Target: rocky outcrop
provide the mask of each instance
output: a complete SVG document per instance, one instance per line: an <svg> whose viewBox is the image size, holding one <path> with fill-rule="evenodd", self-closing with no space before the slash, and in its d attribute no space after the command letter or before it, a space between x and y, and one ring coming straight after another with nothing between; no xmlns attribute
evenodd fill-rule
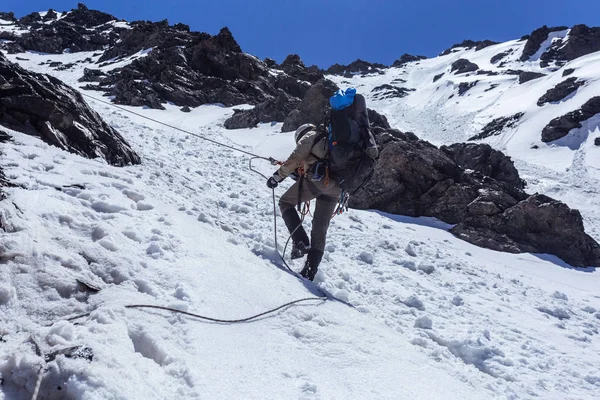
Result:
<svg viewBox="0 0 600 400"><path fill-rule="evenodd" d="M520 58L520 61L526 61L532 56L537 53L540 48L542 43L547 39L549 34L553 32L562 31L568 29L566 26L562 26L549 28L545 25L533 31L529 36L523 50L523 52Z"/></svg>
<svg viewBox="0 0 600 400"><path fill-rule="evenodd" d="M440 79L444 74L445 73L440 73L442 74L435 75L433 79L433 81L434 83Z"/></svg>
<svg viewBox="0 0 600 400"><path fill-rule="evenodd" d="M17 17L16 19L14 12L0 12L0 19L4 20L5 21L15 22L17 21Z"/></svg>
<svg viewBox="0 0 600 400"><path fill-rule="evenodd" d="M405 97L411 93L415 91L415 89L409 88L399 87L388 84L384 84L374 88L371 92L374 93L374 98L379 99L401 98Z"/></svg>
<svg viewBox="0 0 600 400"><path fill-rule="evenodd" d="M463 42L456 44L452 45L449 49L447 49L440 54L440 56L444 56L452 53L455 49L459 48L463 48L470 49L475 48L476 52L482 49L499 43L489 40L478 41L468 40L464 40Z"/></svg>
<svg viewBox="0 0 600 400"><path fill-rule="evenodd" d="M303 62L297 54L292 54L287 56L285 60L280 64L281 69L290 76L303 81L309 82L313 84L317 82L323 78L323 74L317 66L306 67Z"/></svg>
<svg viewBox="0 0 600 400"><path fill-rule="evenodd" d="M530 71L519 71L518 75L519 79L518 80L519 84L523 84L532 80L540 78L546 76L546 74Z"/></svg>
<svg viewBox="0 0 600 400"><path fill-rule="evenodd" d="M392 67L400 67L408 63L413 62L415 62L426 59L428 58L425 56L415 55L411 55L407 53L404 53L401 57L392 64Z"/></svg>
<svg viewBox="0 0 600 400"><path fill-rule="evenodd" d="M282 132L286 132L295 130L301 125L305 123L311 123L316 124L320 122L323 117L325 111L329 106L329 98L339 89L335 83L327 79L322 79L311 87L302 101L298 105L286 118L282 127Z"/></svg>
<svg viewBox="0 0 600 400"><path fill-rule="evenodd" d="M497 181L506 183L519 189L525 188L525 182L520 177L518 172L510 158L500 151L494 149L487 144L461 143L457 143L449 146L441 146L439 149L447 155L462 168L480 172L485 176L491 177Z"/></svg>
<svg viewBox="0 0 600 400"><path fill-rule="evenodd" d="M451 64L451 72L453 72L456 74L460 74L477 71L479 68L477 64L473 63L466 59L459 59Z"/></svg>
<svg viewBox="0 0 600 400"><path fill-rule="evenodd" d="M586 83L583 81L578 81L578 77L571 77L564 81L563 81L547 91L537 102L537 106L542 106L547 103L558 102L564 99Z"/></svg>
<svg viewBox="0 0 600 400"><path fill-rule="evenodd" d="M451 232L460 238L476 245L496 250L515 253L526 252L554 254L574 266L600 266L600 247L597 242L584 232L583 220L579 211L570 209L566 204L543 195L535 194L513 206L491 215L480 216L471 214L462 222L452 228Z"/></svg>
<svg viewBox="0 0 600 400"><path fill-rule="evenodd" d="M554 42L540 57L542 63L548 64L555 61L561 64L594 52L600 51L600 27L589 27L585 25L575 25L570 29L567 40Z"/></svg>
<svg viewBox="0 0 600 400"><path fill-rule="evenodd" d="M282 122L300 103L299 99L291 97L281 90L277 97L258 104L253 109L247 110L234 110L234 115L225 121L224 126L228 129L253 128L260 123Z"/></svg>
<svg viewBox="0 0 600 400"><path fill-rule="evenodd" d="M563 70L562 76L565 77L570 75L575 72L575 69L571 68L570 68Z"/></svg>
<svg viewBox="0 0 600 400"><path fill-rule="evenodd" d="M514 52L515 51L511 48L504 52L499 53L495 55L490 59L490 63L494 64L497 63L506 57Z"/></svg>
<svg viewBox="0 0 600 400"><path fill-rule="evenodd" d="M504 117L500 117L493 120L484 127L480 133L468 139L469 140L478 140L497 135L501 134L505 129L514 127L524 114L525 113L518 113L511 116Z"/></svg>
<svg viewBox="0 0 600 400"><path fill-rule="evenodd" d="M0 53L0 124L23 133L40 137L44 141L60 148L89 158L102 157L112 164L119 165L139 163L140 159L116 130L103 121L99 115L87 106L80 94L52 76L31 73L10 62Z"/></svg>
<svg viewBox="0 0 600 400"><path fill-rule="evenodd" d="M599 146L600 146L600 137L597 137L594 141L594 145Z"/></svg>
<svg viewBox="0 0 600 400"><path fill-rule="evenodd" d="M596 96L587 101L580 109L570 112L564 115L551 120L549 124L542 130L542 142L551 142L567 135L572 129L581 128L583 122L600 113L600 96Z"/></svg>
<svg viewBox="0 0 600 400"><path fill-rule="evenodd" d="M356 74L379 73L387 67L383 64L377 63L371 63L359 59L347 65L334 64L324 72L328 74L335 75L339 75L347 77L351 77Z"/></svg>
<svg viewBox="0 0 600 400"><path fill-rule="evenodd" d="M600 246L584 232L580 214L557 201L538 195L531 196L512 184L496 180L477 171L469 171L459 165L446 153L427 142L419 140L416 136L392 130L377 133L377 139L381 150L372 179L351 198L351 207L363 209L375 209L390 213L412 216L431 216L451 224L458 224L450 231L460 238L484 247L513 252L527 252L555 254L574 266L600 266Z"/></svg>

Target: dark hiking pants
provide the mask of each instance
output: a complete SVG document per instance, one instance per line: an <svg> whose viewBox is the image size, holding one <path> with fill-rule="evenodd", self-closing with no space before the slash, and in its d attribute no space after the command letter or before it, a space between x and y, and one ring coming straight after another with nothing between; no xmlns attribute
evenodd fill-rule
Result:
<svg viewBox="0 0 600 400"><path fill-rule="evenodd" d="M342 190L335 182L331 181L327 187L323 181L312 181L304 178L301 192L299 197L300 182L296 182L283 194L279 201L280 211L288 229L291 234L301 223L296 209L298 202L303 203L311 200L316 199L316 203L313 214L311 237L311 249L318 250L321 254L324 250L326 242L326 236L331 217L338 203ZM306 245L308 238L301 225L292 236L293 242L303 241Z"/></svg>

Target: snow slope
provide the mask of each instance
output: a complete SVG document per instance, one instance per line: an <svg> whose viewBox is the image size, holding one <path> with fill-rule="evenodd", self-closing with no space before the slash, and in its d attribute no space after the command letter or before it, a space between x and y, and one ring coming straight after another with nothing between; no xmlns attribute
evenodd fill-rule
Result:
<svg viewBox="0 0 600 400"><path fill-rule="evenodd" d="M0 165L17 188L5 188L8 198L0 202L0 220L5 231L0 238L0 399L30 398L43 360L32 341L46 354L81 345L83 357L56 356L43 376L40 399L162 399L166 398L383 399L596 399L600 390L600 272L572 268L552 256L529 254L506 254L478 248L454 238L440 222L355 210L332 221L326 255L315 283L338 299L299 305L250 323L235 325L208 323L168 312L125 309L130 304L162 305L217 318L242 318L318 292L312 284L305 284L282 268L274 249L272 197L262 178L247 169L249 157L164 127L90 99L90 105L123 134L143 159L142 165L116 169L99 160L86 160L47 145L37 139L13 131L14 142L3 145ZM363 91L401 77L418 90L404 99L376 100L369 95L369 105L385 113L394 125L440 143L463 139L476 131L477 116L498 106L501 95L476 92L481 82L453 104L445 100L459 83L446 73L435 90L427 83L470 50L390 71L382 76L352 79ZM572 158L587 168L570 173L550 164L567 154L563 149L539 148L549 157L544 165L526 152L518 162L530 186L557 197L572 197L568 204L582 209L588 231L600 239L597 191L592 170L599 167L588 139ZM265 156L284 159L293 146L292 135L279 133L281 125L263 125L251 130L225 131L222 124L234 111L220 106L202 106L187 114L168 104L166 111L129 108L138 113ZM47 55L27 53L8 57L30 69L51 74L78 88L87 53ZM522 45L512 42L478 52L478 63L501 50ZM39 63L49 60L77 64L69 71L57 71ZM513 77L495 76L501 86L517 91ZM255 166L266 175L274 170L267 162L255 161ZM90 317L68 322L66 318L91 311ZM278 233L280 244L287 236L279 217ZM291 184L287 181L277 189L278 196Z"/></svg>

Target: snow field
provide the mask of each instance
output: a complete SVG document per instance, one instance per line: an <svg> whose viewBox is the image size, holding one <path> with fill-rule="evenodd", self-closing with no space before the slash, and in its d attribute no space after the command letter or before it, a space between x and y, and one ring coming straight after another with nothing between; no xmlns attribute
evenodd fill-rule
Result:
<svg viewBox="0 0 600 400"><path fill-rule="evenodd" d="M244 317L311 294L315 291L277 267L272 231L272 200L262 178L247 171L248 158L91 101L95 109L126 137L143 158L143 165L117 169L97 160L85 160L13 131L15 142L5 146L2 166L11 181L26 188L8 189L10 201L3 202L2 215L11 233L2 237L2 247L8 250L8 268L2 269L1 306L8 316L0 328L7 350L0 358L0 371L7 382L4 397L31 392L40 362L27 338L32 334L46 354L72 345L92 348L94 361L58 355L45 377L42 392L49 398L175 398L345 398L349 396L368 398L591 398L598 388L593 366L597 363L600 298L594 297L598 274L561 268L559 260L544 256L502 254L474 247L451 236L440 222L357 211L333 219L325 258L315 283L352 307L336 301L299 306L254 323L233 326L203 323L183 316L124 309L125 304L159 304L221 318ZM207 105L185 115L172 106L166 111L134 110L222 141L239 140L248 150L282 159L293 145L290 134L278 134L279 126L262 125L252 130L225 132L220 126L232 110ZM70 323L60 319L92 310L90 318ZM267 175L274 168L264 163L255 165ZM279 243L288 237L279 219ZM97 294L87 286L102 288Z"/></svg>

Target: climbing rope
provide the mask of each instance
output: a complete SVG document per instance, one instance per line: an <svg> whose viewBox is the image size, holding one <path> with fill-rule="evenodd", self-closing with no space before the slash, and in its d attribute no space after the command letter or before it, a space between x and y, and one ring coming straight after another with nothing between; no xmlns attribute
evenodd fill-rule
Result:
<svg viewBox="0 0 600 400"><path fill-rule="evenodd" d="M116 108L120 110L137 116L150 121L195 137L204 140L222 147L228 148L232 150L252 156L255 158L262 159L268 161L273 165L277 165L277 161L271 157L260 156L242 149L229 145L183 129L160 121L125 108L110 102L99 99L82 92L79 92L81 95L106 105Z"/></svg>

